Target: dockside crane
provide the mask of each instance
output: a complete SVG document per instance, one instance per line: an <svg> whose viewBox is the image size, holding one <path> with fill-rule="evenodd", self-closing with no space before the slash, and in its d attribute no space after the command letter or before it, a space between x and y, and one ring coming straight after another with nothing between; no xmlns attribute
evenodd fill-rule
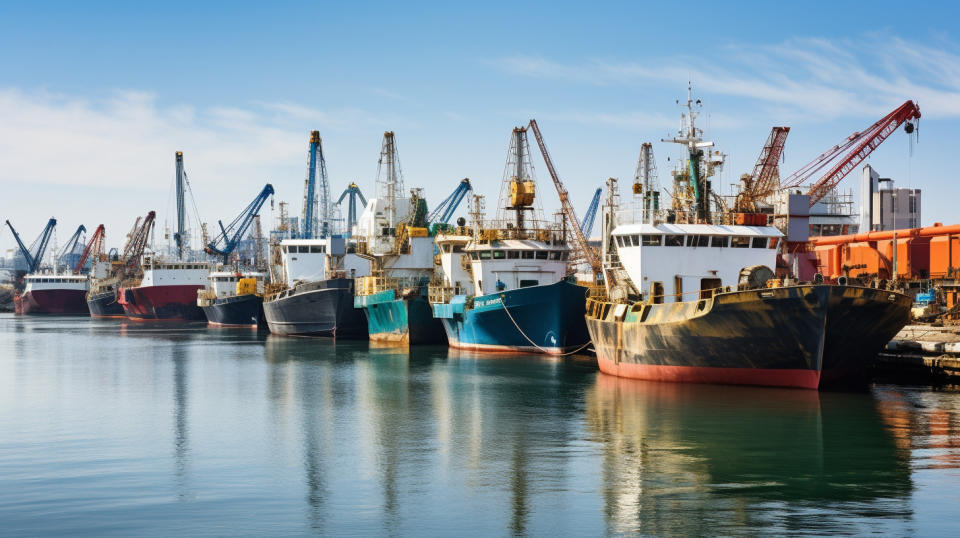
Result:
<svg viewBox="0 0 960 538"><path fill-rule="evenodd" d="M331 233L332 211L330 200L329 184L321 139L319 131L312 131L310 137L308 160L308 173L305 185L301 231L301 238L310 239L327 237Z"/></svg>
<svg viewBox="0 0 960 538"><path fill-rule="evenodd" d="M919 108L912 100L908 100L891 112L863 131L853 133L843 142L828 150L786 178L781 184L781 190L792 189L809 182L814 175L829 166L827 172L812 184L807 193L810 197L809 206L813 206L841 182L843 178L863 161L891 134L902 124L906 133L911 134L916 131L916 124L921 116Z"/></svg>
<svg viewBox="0 0 960 538"><path fill-rule="evenodd" d="M581 227L585 237L589 240L593 228L602 192L602 188L597 188L586 212Z"/></svg>
<svg viewBox="0 0 960 538"><path fill-rule="evenodd" d="M222 221L217 221L222 233L206 246L205 251L209 254L223 257L223 263L227 264L229 255L234 251L247 231L268 197L274 195L274 188L270 183L265 186L252 202L225 228Z"/></svg>
<svg viewBox="0 0 960 538"><path fill-rule="evenodd" d="M142 220L138 217L137 224L126 245L121 259L123 276L131 276L136 273L140 266L142 256L147 244L155 222L155 211L150 211Z"/></svg>
<svg viewBox="0 0 960 538"><path fill-rule="evenodd" d="M459 183L455 190L446 198L437 205L427 218L428 224L448 224L450 220L467 194L473 190L469 178L464 178Z"/></svg>
<svg viewBox="0 0 960 538"><path fill-rule="evenodd" d="M11 231L18 246L25 259L27 267L26 273L33 273L39 270L44 255L48 246L57 222L55 218L51 218L37 239L33 242L29 248L24 245L16 231L9 220L5 221Z"/></svg>
<svg viewBox="0 0 960 538"><path fill-rule="evenodd" d="M367 204L366 200L356 183L351 182L341 195L336 203L337 207L341 204L345 198L349 196L348 201L348 210L346 236L352 236L352 231L357 221L357 197L364 208Z"/></svg>
<svg viewBox="0 0 960 538"><path fill-rule="evenodd" d="M103 243L105 236L105 227L101 223L96 229L86 246L77 263L73 269L73 274L81 274L85 265L91 254L95 254L95 259L99 261L103 259Z"/></svg>
<svg viewBox="0 0 960 538"><path fill-rule="evenodd" d="M56 257L56 263L58 266L62 264L63 266L68 267L72 265L68 259L71 254L73 254L78 244L81 240L81 235L86 233L86 229L84 225L81 224L74 233L61 250Z"/></svg>
<svg viewBox="0 0 960 538"><path fill-rule="evenodd" d="M575 241L574 246L588 263L594 275L602 275L602 264L596 252L590 247L581 227L572 204L569 199L569 195L558 175L548 151L537 123L535 119L530 119L529 126L533 130L542 155L560 198L562 209L569 227L573 233Z"/></svg>
<svg viewBox="0 0 960 538"><path fill-rule="evenodd" d="M741 176L740 192L736 196L733 210L737 213L755 213L760 211L758 204L770 199L779 189L779 165L790 128L783 126L774 126L759 156L751 174L745 174Z"/></svg>

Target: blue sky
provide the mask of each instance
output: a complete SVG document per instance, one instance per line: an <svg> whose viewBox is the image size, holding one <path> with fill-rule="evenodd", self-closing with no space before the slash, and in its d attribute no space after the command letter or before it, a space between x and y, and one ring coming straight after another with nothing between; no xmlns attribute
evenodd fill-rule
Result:
<svg viewBox="0 0 960 538"><path fill-rule="evenodd" d="M663 184L680 149L658 142L680 126L675 100L684 97L688 77L705 105L701 124L729 157L719 181L726 188L751 167L772 125L791 126L782 173L794 170L856 130L863 129L908 98L917 100L923 113L916 146L900 131L872 155L869 163L902 185L923 188L923 223L960 221L954 206L960 192L952 162L960 113L960 46L955 29L959 8L949 3L922 5L882 2L837 7L832 3L685 3L685 12L668 3L484 3L471 6L452 3L214 3L201 6L173 3L0 3L0 189L0 219L10 219L30 241L50 216L58 217L61 243L78 224L107 224L109 244L117 247L136 216L154 208L167 221L174 151L182 149L203 221L230 220L270 180L281 199L299 211L309 129L321 130L335 196L352 180L371 196L382 131L395 130L407 186L422 186L434 205L469 176L493 208L511 128L536 116L562 176L582 213L594 189L610 176L631 180L641 142L652 141ZM543 163L535 161L545 210L558 205ZM13 246L9 231L0 231L0 249ZM853 175L842 185L855 188Z"/></svg>

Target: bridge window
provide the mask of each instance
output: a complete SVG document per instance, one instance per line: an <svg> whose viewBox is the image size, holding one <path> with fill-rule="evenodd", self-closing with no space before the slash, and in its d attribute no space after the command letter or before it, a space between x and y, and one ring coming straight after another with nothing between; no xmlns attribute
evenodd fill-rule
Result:
<svg viewBox="0 0 960 538"><path fill-rule="evenodd" d="M455 253L462 253L464 250L464 246L460 244L454 244L452 248L452 252Z"/></svg>
<svg viewBox="0 0 960 538"><path fill-rule="evenodd" d="M569 254L569 252L565 251L563 251L562 256L562 260L568 260Z"/></svg>
<svg viewBox="0 0 960 538"><path fill-rule="evenodd" d="M767 238L763 237L753 237L751 247L754 248L766 248L767 244Z"/></svg>
<svg viewBox="0 0 960 538"><path fill-rule="evenodd" d="M662 236L658 234L659 235L642 235L642 246L660 246L662 242Z"/></svg>
<svg viewBox="0 0 960 538"><path fill-rule="evenodd" d="M771 249L776 249L778 246L779 239L777 238L771 237L770 239L769 237L768 248Z"/></svg>
<svg viewBox="0 0 960 538"><path fill-rule="evenodd" d="M520 255L520 252L515 250L510 250L512 251L507 251L507 258L510 259L519 259Z"/></svg>
<svg viewBox="0 0 960 538"><path fill-rule="evenodd" d="M546 260L548 256L548 255L547 251L537 251L535 255L537 260Z"/></svg>
<svg viewBox="0 0 960 538"><path fill-rule="evenodd" d="M505 251L501 250L496 250L494 251L493 252L493 259L505 259L506 255Z"/></svg>
<svg viewBox="0 0 960 538"><path fill-rule="evenodd" d="M534 257L534 252L529 250L524 250L526 251L522 251L522 259L533 259Z"/></svg>
<svg viewBox="0 0 960 538"><path fill-rule="evenodd" d="M749 248L750 244L750 237L736 236L731 237L731 246L734 248Z"/></svg>
<svg viewBox="0 0 960 538"><path fill-rule="evenodd" d="M558 251L551 251L549 254L549 259L552 260L560 260L561 258L561 253Z"/></svg>
<svg viewBox="0 0 960 538"><path fill-rule="evenodd" d="M529 280L521 279L520 282L519 286L520 288L536 286L539 284L538 280Z"/></svg>
<svg viewBox="0 0 960 538"><path fill-rule="evenodd" d="M487 260L491 259L491 251L487 250L483 251L479 251L479 259L483 260Z"/></svg>
<svg viewBox="0 0 960 538"><path fill-rule="evenodd" d="M684 246L684 236L680 235L666 235L664 239L664 246Z"/></svg>
<svg viewBox="0 0 960 538"><path fill-rule="evenodd" d="M640 244L640 236L637 234L629 235L632 246L639 246Z"/></svg>
<svg viewBox="0 0 960 538"><path fill-rule="evenodd" d="M728 240L729 240L728 236L713 236L711 239L711 247L728 247Z"/></svg>

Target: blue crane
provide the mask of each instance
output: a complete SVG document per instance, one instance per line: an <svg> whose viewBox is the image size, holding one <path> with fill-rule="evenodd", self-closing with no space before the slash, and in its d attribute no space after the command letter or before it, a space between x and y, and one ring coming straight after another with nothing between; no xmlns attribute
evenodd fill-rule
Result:
<svg viewBox="0 0 960 538"><path fill-rule="evenodd" d="M27 273L33 273L39 270L41 262L57 222L55 218L51 218L42 232L29 248L24 245L16 231L13 227L9 220L5 221L11 231L24 257L27 267Z"/></svg>
<svg viewBox="0 0 960 538"><path fill-rule="evenodd" d="M434 210L429 214L427 219L429 224L447 224L457 209L468 192L472 192L472 188L469 178L464 178L450 195L436 206Z"/></svg>
<svg viewBox="0 0 960 538"><path fill-rule="evenodd" d="M357 211L356 200L359 196L361 203L365 208L367 202L356 183L351 182L347 188L343 192L336 203L339 206L344 199L349 195L348 204L348 210L346 236L352 236L352 230L357 220Z"/></svg>
<svg viewBox="0 0 960 538"><path fill-rule="evenodd" d="M209 255L223 256L223 262L227 263L229 255L234 251L268 197L274 194L274 189L271 184L267 184L252 202L225 228L222 221L218 221L222 233L208 244L205 250Z"/></svg>
<svg viewBox="0 0 960 538"><path fill-rule="evenodd" d="M68 258L74 254L78 243L80 243L81 235L87 231L84 225L81 224L57 255L56 260L57 265L63 264L68 267L73 267L79 255L78 255L73 259Z"/></svg>
<svg viewBox="0 0 960 538"><path fill-rule="evenodd" d="M301 231L301 238L308 239L327 237L330 233L332 215L330 201L329 184L321 139L319 131L312 131L310 136L308 170L308 177L305 185Z"/></svg>
<svg viewBox="0 0 960 538"><path fill-rule="evenodd" d="M595 192L581 224L581 228L585 237L589 239L593 228L602 192L602 188L598 188Z"/></svg>

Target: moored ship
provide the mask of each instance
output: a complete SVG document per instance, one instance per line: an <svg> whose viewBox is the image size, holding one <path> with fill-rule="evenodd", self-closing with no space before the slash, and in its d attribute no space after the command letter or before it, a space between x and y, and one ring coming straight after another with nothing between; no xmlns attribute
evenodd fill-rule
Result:
<svg viewBox="0 0 960 538"><path fill-rule="evenodd" d="M207 287L198 292L197 301L210 325L226 327L266 327L263 311L263 297L266 274L261 272L244 272L216 271L209 274Z"/></svg>
<svg viewBox="0 0 960 538"><path fill-rule="evenodd" d="M512 134L503 186L498 206L500 213L497 220L484 223L479 208L481 197L474 197L474 221L469 229L462 227L450 233L437 234L436 242L439 250L439 275L429 290L433 315L442 321L450 347L481 351L505 351L561 354L582 349L590 342L583 316L588 289L575 283L569 275L571 249L567 243L562 225L545 226L541 211L534 207L536 184L531 172L526 128L515 128Z"/></svg>
<svg viewBox="0 0 960 538"><path fill-rule="evenodd" d="M362 310L354 308L354 278L367 275L369 271L369 263L355 254L353 245L346 238L336 236L320 239L294 239L284 240L279 244L283 285L267 295L263 303L265 318L271 332L282 335L321 336L343 338L365 338L367 334L367 323Z"/></svg>
<svg viewBox="0 0 960 538"><path fill-rule="evenodd" d="M909 321L910 298L898 292L853 285L806 283L777 278L773 272L784 236L777 228L761 225L732 225L733 215L712 207L714 199L708 179L722 164L722 154L713 151L705 155L702 149L713 144L702 140L694 124L695 115L689 99L682 136L669 141L682 143L689 149L684 168L674 174L673 208L661 212L647 173L633 191L643 195L640 223L619 214L615 179L608 183L610 191L604 212L603 253L606 296L588 300L586 321L602 372L619 376L658 381L763 385L815 389L829 385L862 383L878 351ZM645 152L637 169L650 170L642 162L652 157Z"/></svg>
<svg viewBox="0 0 960 538"><path fill-rule="evenodd" d="M358 253L370 261L370 275L357 279L354 306L365 310L370 341L403 344L420 344L443 343L446 337L441 323L433 317L428 299L428 287L433 271L434 240L430 233L427 220L427 206L418 189L412 189L409 198L403 196L403 187L393 132L388 132L384 134L377 182L377 198L370 200L356 227Z"/></svg>
<svg viewBox="0 0 960 538"><path fill-rule="evenodd" d="M25 290L14 297L15 313L24 315L40 314L83 315L89 312L85 298L89 283L88 277L84 275L64 274L44 274L29 274L24 277Z"/></svg>

